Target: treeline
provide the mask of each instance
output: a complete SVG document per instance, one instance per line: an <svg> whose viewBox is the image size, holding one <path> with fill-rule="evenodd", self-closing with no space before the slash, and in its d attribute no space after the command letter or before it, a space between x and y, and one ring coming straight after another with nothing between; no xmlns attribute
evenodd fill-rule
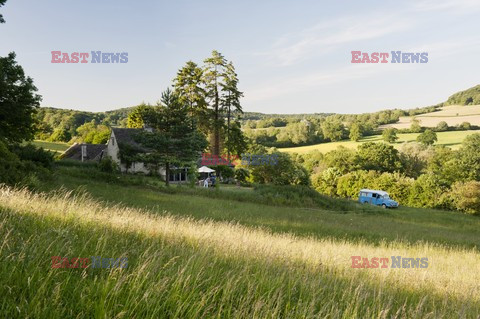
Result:
<svg viewBox="0 0 480 319"><path fill-rule="evenodd" d="M387 110L373 113L357 114L337 114L325 116L321 115L315 116L307 116L302 119L293 119L276 117L255 122L251 121L246 121L245 126L245 135L255 143L271 147L291 147L338 141L348 139L355 141L359 141L362 137L380 134L379 126L398 122L400 116L413 116L421 114L433 112L439 109L437 105L409 110ZM422 130L418 123L418 132ZM271 125L271 127L263 128L267 125ZM415 126L413 130L417 130Z"/></svg>
<svg viewBox="0 0 480 319"><path fill-rule="evenodd" d="M126 127L126 123L128 114L133 108L124 108L112 111L102 112L90 112L43 107L38 109L35 115L36 121L36 128L35 139L56 142L73 142L77 141L96 144L105 143L109 136L106 132L113 126Z"/></svg>
<svg viewBox="0 0 480 319"><path fill-rule="evenodd" d="M460 149L456 150L441 146L431 146L413 143L405 144L398 151L390 145L383 143L365 143L360 145L357 150L340 147L325 154L315 152L303 155L296 155L296 160L304 166L311 175L312 186L321 193L326 195L357 199L359 190L363 188L380 189L389 192L390 196L404 206L452 209L460 210L469 213L480 213L480 134L472 134L465 139Z"/></svg>
<svg viewBox="0 0 480 319"><path fill-rule="evenodd" d="M480 103L480 85L476 86L463 91L458 92L449 97L447 101L446 100L445 105L479 105Z"/></svg>

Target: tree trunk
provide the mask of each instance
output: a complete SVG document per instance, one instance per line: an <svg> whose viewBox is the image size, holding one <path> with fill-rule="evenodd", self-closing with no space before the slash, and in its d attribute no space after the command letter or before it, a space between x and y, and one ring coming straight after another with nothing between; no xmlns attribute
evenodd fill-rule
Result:
<svg viewBox="0 0 480 319"><path fill-rule="evenodd" d="M213 154L219 156L220 154L220 138L219 117L219 96L218 92L217 75L217 70L215 65L215 87L214 91L215 95L215 104L214 129L214 145Z"/></svg>
<svg viewBox="0 0 480 319"><path fill-rule="evenodd" d="M229 99L228 106L227 124L227 158L229 162L230 160L230 124L231 110L230 103L230 99ZM230 98L230 91L229 93L229 98Z"/></svg>
<svg viewBox="0 0 480 319"><path fill-rule="evenodd" d="M169 186L169 182L170 172L169 162L167 162L165 167L166 173L166 181L165 179L166 186Z"/></svg>

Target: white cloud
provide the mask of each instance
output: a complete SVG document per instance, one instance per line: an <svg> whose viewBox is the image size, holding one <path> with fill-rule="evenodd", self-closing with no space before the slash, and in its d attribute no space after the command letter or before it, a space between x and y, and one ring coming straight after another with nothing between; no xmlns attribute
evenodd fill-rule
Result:
<svg viewBox="0 0 480 319"><path fill-rule="evenodd" d="M352 64L345 67L323 72L318 72L303 76L291 77L286 78L260 86L246 90L245 99L248 102L254 102L267 100L290 94L305 92L325 85L370 77L382 73L410 70L420 66L419 64L389 64Z"/></svg>
<svg viewBox="0 0 480 319"><path fill-rule="evenodd" d="M334 20L326 21L298 32L285 34L273 44L272 48L266 52L256 54L266 56L275 66L288 66L301 61L309 57L314 56L331 51L339 45L368 40L389 35L396 32L405 31L414 28L414 21L407 16L403 15L398 12L392 13L378 12L374 14L353 16L338 18Z"/></svg>
<svg viewBox="0 0 480 319"><path fill-rule="evenodd" d="M422 1L417 1L413 3L413 9L417 11L447 11L450 13L471 13L480 9L480 1L476 0L424 0Z"/></svg>

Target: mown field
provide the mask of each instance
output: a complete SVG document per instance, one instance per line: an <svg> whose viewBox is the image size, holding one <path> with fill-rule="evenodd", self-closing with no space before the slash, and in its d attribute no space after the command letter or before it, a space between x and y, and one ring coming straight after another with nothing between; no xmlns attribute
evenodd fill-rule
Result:
<svg viewBox="0 0 480 319"><path fill-rule="evenodd" d="M291 198L282 202L280 196L263 196L256 190L232 187L219 190L181 187L166 188L153 178L112 176L96 172L93 167L68 165L58 167L55 178L38 189L42 194L0 187L0 259L0 292L2 296L0 311L5 317L172 318L398 318L477 318L480 313L480 219L454 212L419 209L382 210L345 201L326 199L302 207L302 198ZM427 257L430 265L424 269L351 269L351 256L388 257L397 255L407 257ZM51 269L51 256L78 257L100 256L117 258L128 257L128 267L124 269Z"/></svg>
<svg viewBox="0 0 480 319"><path fill-rule="evenodd" d="M362 143L367 142L383 142L383 139L381 135L363 137L359 142L349 141L344 141L324 143L306 146L285 148L279 148L280 151L296 153L302 154L317 150L323 153L334 150L339 146L342 146L350 148L355 148ZM466 131L459 131L437 132L438 141L434 145L444 145L454 149L458 148L467 135L480 132L473 130ZM399 133L397 142L390 144L397 148L401 147L402 143L415 142L419 133Z"/></svg>
<svg viewBox="0 0 480 319"><path fill-rule="evenodd" d="M440 111L418 115L414 117L400 117L399 122L381 126L381 128L392 127L399 129L408 129L411 125L414 118L418 119L420 121L420 125L424 127L436 127L440 122L445 121L450 126L455 126L467 121L472 125L480 125L480 105L453 105L440 108Z"/></svg>
<svg viewBox="0 0 480 319"><path fill-rule="evenodd" d="M41 147L45 149L46 150L52 151L58 153L62 153L66 150L67 150L69 146L67 143L57 142L49 142L37 140L36 140L31 143L37 146L37 147Z"/></svg>

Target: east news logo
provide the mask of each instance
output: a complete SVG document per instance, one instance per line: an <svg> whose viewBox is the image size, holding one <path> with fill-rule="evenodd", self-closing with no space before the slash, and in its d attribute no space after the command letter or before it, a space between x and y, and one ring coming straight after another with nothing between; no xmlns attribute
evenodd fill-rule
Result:
<svg viewBox="0 0 480 319"><path fill-rule="evenodd" d="M397 51L385 52L375 52L371 53L358 51L351 51L352 58L351 63L428 63L428 52L424 52L418 53Z"/></svg>
<svg viewBox="0 0 480 319"><path fill-rule="evenodd" d="M351 268L389 268L390 259L386 257L382 258L378 257L368 258L360 256L351 256L352 262ZM427 257L419 258L407 258L399 256L391 256L391 263L390 268L427 268L429 264Z"/></svg>
<svg viewBox="0 0 480 319"><path fill-rule="evenodd" d="M98 51L84 52L74 52L70 54L66 52L56 51L51 51L52 58L51 63L89 63L89 58L91 57L90 63L128 63L128 52L115 53Z"/></svg>

